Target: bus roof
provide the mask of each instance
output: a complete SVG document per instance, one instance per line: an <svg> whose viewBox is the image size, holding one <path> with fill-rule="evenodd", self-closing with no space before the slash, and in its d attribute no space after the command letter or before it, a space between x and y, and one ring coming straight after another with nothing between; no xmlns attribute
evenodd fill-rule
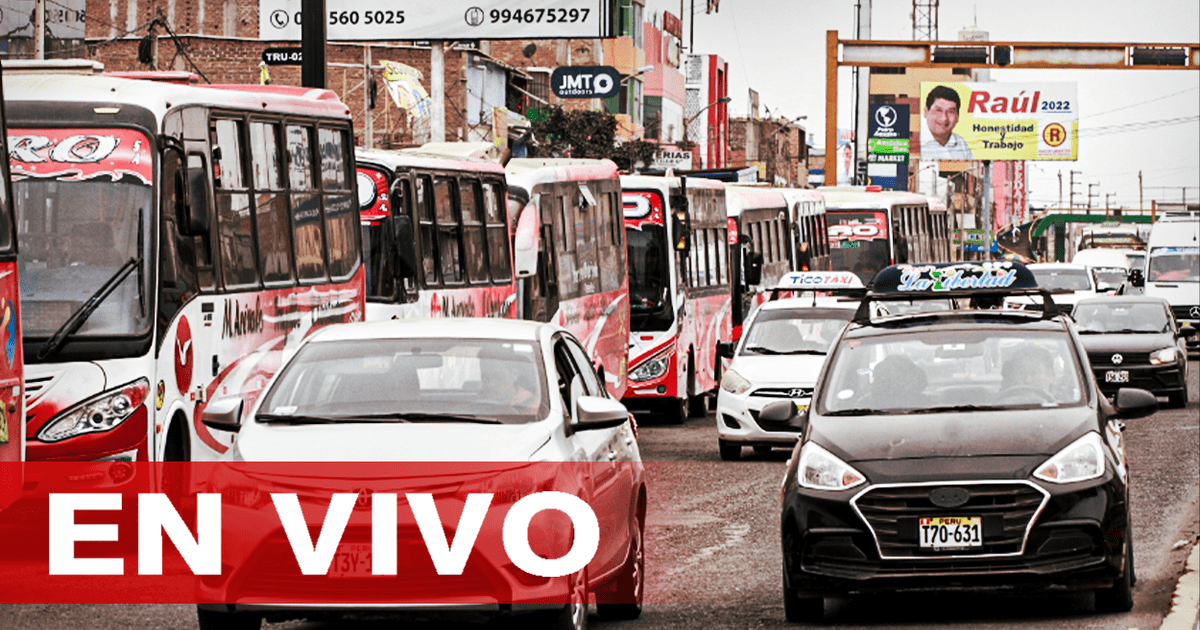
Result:
<svg viewBox="0 0 1200 630"><path fill-rule="evenodd" d="M355 147L356 160L361 164L368 163L389 170L400 168L418 168L495 173L502 175L506 172L500 164L484 159L465 157L449 157L449 155L405 150L394 150L368 149L362 147Z"/></svg>
<svg viewBox="0 0 1200 630"><path fill-rule="evenodd" d="M671 176L631 175L620 175L622 189L653 189L666 190L670 188L679 188L681 177ZM687 177L687 188L724 189L726 185L721 181L704 178Z"/></svg>
<svg viewBox="0 0 1200 630"><path fill-rule="evenodd" d="M863 186L823 187L817 189L824 196L827 210L850 209L883 209L901 205L929 205L929 201L925 196L905 191L872 191Z"/></svg>
<svg viewBox="0 0 1200 630"><path fill-rule="evenodd" d="M504 168L510 183L530 189L537 184L566 181L587 181L619 178L619 172L614 162L604 159L561 158L514 158Z"/></svg>
<svg viewBox="0 0 1200 630"><path fill-rule="evenodd" d="M816 189L790 188L777 188L776 190L787 200L789 204L797 202L812 201L824 204L824 195Z"/></svg>
<svg viewBox="0 0 1200 630"><path fill-rule="evenodd" d="M85 103L92 102L116 105L126 104L150 109L160 120L167 111L184 103L272 112L281 112L350 118L350 111L333 91L289 86L231 85L187 85L161 81L141 80L112 76L87 76L20 72L10 76L5 72L5 100Z"/></svg>
<svg viewBox="0 0 1200 630"><path fill-rule="evenodd" d="M786 210L788 203L780 192L774 189L764 189L731 185L726 187L726 196L727 212L729 217L738 217L746 210L761 208L778 208Z"/></svg>

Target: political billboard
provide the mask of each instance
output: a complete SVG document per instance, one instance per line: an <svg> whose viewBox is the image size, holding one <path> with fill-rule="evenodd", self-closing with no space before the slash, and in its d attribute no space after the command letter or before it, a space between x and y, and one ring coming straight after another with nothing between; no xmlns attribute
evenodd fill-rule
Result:
<svg viewBox="0 0 1200 630"><path fill-rule="evenodd" d="M920 154L922 160L1074 160L1078 157L1078 129L1079 107L1075 83L975 83L921 82L921 132Z"/></svg>

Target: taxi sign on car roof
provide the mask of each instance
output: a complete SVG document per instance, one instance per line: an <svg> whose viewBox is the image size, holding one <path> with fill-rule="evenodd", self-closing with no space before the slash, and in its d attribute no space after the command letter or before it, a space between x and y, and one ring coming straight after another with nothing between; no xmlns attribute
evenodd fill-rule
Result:
<svg viewBox="0 0 1200 630"><path fill-rule="evenodd" d="M869 321L871 311L868 305L871 301L903 300L1020 295L1040 295L1043 302L1042 316L1048 318L1060 314L1048 291L1039 287L1035 275L1025 266L1017 261L993 261L934 263L893 265L879 271L853 320L860 322Z"/></svg>
<svg viewBox="0 0 1200 630"><path fill-rule="evenodd" d="M963 293L1034 290L1039 289L1036 278L1026 266L1014 261L985 261L979 262L939 263L895 265L884 268L875 277L871 291L875 294L914 293L930 294Z"/></svg>
<svg viewBox="0 0 1200 630"><path fill-rule="evenodd" d="M813 292L814 300L817 292L856 296L865 294L866 288L856 274L846 271L809 271L807 272L791 272L784 275L776 286L771 289L771 300L779 299L781 293L794 292Z"/></svg>

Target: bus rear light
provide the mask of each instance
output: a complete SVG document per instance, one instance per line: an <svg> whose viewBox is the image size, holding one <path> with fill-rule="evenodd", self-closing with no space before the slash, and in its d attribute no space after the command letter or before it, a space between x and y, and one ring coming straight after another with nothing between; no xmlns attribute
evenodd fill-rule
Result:
<svg viewBox="0 0 1200 630"><path fill-rule="evenodd" d="M40 429L35 439L45 443L54 443L84 434L107 432L117 427L135 412L145 401L149 393L149 381L145 378L141 378L123 386L103 392L72 407L57 416Z"/></svg>

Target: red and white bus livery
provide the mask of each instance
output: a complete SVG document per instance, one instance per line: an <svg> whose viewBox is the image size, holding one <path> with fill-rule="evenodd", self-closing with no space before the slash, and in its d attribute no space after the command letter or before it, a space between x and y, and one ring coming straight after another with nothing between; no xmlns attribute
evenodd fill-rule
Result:
<svg viewBox="0 0 1200 630"><path fill-rule="evenodd" d="M362 319L364 304L358 217L354 201L353 140L349 112L331 91L279 86L197 86L100 76L39 74L35 69L16 73L6 63L9 151L20 253L25 354L28 460L212 460L230 448L232 434L214 431L199 422L204 407L211 399L235 395L252 402L281 363L281 356L322 325Z"/></svg>
<svg viewBox="0 0 1200 630"><path fill-rule="evenodd" d="M510 215L518 217L513 245L519 319L558 323L581 340L613 396L620 399L626 391L630 309L628 276L626 270L626 246L619 174L613 161L592 159L516 158L506 164Z"/></svg>
<svg viewBox="0 0 1200 630"><path fill-rule="evenodd" d="M0 482L0 510L16 501L22 491L23 471L17 472L21 467L12 464L25 460L24 385L24 370L23 347L21 343L21 305L18 273L17 234L12 202L12 191L7 162L0 161L0 465L4 466L4 475ZM7 145L6 118L2 86L0 86L0 137Z"/></svg>
<svg viewBox="0 0 1200 630"><path fill-rule="evenodd" d="M516 317L515 290L510 247L511 235L504 168L496 162L468 157L449 157L417 149L391 151L357 148L356 157L364 262L366 273L366 319L371 320L422 317Z"/></svg>
<svg viewBox="0 0 1200 630"><path fill-rule="evenodd" d="M717 343L731 340L731 299L724 183L708 179L642 176L621 176L628 254L631 320L629 385L623 402L632 409L663 411L668 422L679 423L689 416L700 417L706 414L706 397L718 386L721 367L716 351Z"/></svg>
<svg viewBox="0 0 1200 630"><path fill-rule="evenodd" d="M929 198L915 193L899 191L884 191L877 186L819 188L826 201L826 219L831 266L835 270L849 270L859 276L863 283L868 285L879 270L893 264L934 262L950 260L948 214L943 210L930 210Z"/></svg>
<svg viewBox="0 0 1200 630"><path fill-rule="evenodd" d="M732 322L734 339L740 338L741 324L752 309L766 299L770 287L775 287L784 275L792 270L790 247L791 237L788 202L780 192L773 189L742 186L726 186L726 198L732 278L731 289L733 299Z"/></svg>

